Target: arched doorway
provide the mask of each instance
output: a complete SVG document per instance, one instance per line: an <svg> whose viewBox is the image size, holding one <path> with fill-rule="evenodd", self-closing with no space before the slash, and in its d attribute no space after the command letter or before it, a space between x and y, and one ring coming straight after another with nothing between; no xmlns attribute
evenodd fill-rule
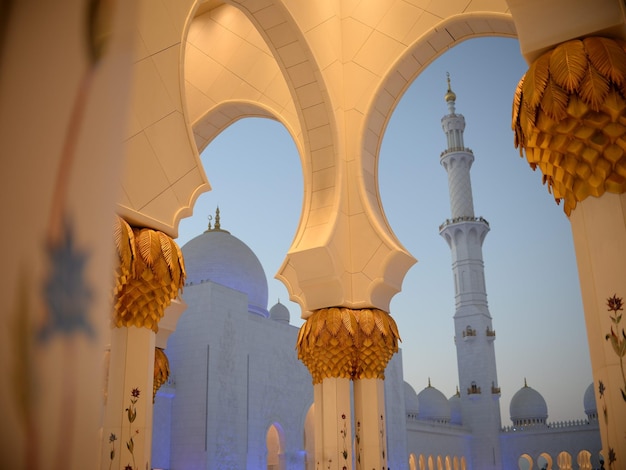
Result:
<svg viewBox="0 0 626 470"><path fill-rule="evenodd" d="M284 434L281 426L277 423L273 423L269 428L266 434L266 441L267 453L266 466L267 470L285 470L284 447Z"/></svg>

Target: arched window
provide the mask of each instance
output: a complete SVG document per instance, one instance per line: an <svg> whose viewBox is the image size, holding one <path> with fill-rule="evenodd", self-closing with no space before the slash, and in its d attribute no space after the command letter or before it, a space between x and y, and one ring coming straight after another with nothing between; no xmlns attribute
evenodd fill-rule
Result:
<svg viewBox="0 0 626 470"><path fill-rule="evenodd" d="M419 470L426 470L426 463L425 458L423 454L420 454L418 464L419 462Z"/></svg>
<svg viewBox="0 0 626 470"><path fill-rule="evenodd" d="M415 454L411 453L409 457L409 470L417 470L417 464Z"/></svg>
<svg viewBox="0 0 626 470"><path fill-rule="evenodd" d="M580 470L592 470L591 458L591 454L590 452L586 450L581 450L583 451L580 451L577 457L577 463L579 467Z"/></svg>
<svg viewBox="0 0 626 470"><path fill-rule="evenodd" d="M518 468L521 470L532 470L533 468L533 460L528 454L524 454L519 457L518 462Z"/></svg>
<svg viewBox="0 0 626 470"><path fill-rule="evenodd" d="M557 463L560 470L572 470L572 459L571 455L567 452L563 451L563 452L559 453L557 457Z"/></svg>
<svg viewBox="0 0 626 470"><path fill-rule="evenodd" d="M537 464L539 468L539 469L546 470L552 470L553 466L553 462L552 458L549 454L545 453L541 453L537 459ZM571 470L571 457L570 460L570 467L569 467Z"/></svg>

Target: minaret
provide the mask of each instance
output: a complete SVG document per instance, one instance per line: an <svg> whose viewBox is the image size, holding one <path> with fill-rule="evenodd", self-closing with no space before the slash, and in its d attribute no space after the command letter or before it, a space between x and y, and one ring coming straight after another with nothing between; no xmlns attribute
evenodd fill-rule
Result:
<svg viewBox="0 0 626 470"><path fill-rule="evenodd" d="M440 227L440 234L447 242L451 249L455 294L455 336L461 400L462 424L472 430L471 460L473 469L502 469L499 435L501 426L499 401L500 391L498 385L494 347L495 333L488 308L482 251L482 244L489 230L489 224L484 218L474 216L474 211L470 175L470 169L474 159L472 151L464 146L463 135L465 127L465 118L455 112L456 95L451 88L448 74L448 89L445 95L449 113L442 118L442 126L447 138L447 148L441 155L440 164L447 170L451 210L451 219L447 219Z"/></svg>

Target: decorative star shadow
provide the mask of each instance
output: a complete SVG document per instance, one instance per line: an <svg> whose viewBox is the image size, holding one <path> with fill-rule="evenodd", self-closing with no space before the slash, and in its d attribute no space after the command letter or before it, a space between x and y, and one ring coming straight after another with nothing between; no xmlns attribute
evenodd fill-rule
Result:
<svg viewBox="0 0 626 470"><path fill-rule="evenodd" d="M63 227L63 232L58 240L47 243L46 254L50 262L51 270L45 283L43 295L47 308L48 315L38 336L41 341L46 341L56 334L60 334L68 336L80 331L82 331L92 339L95 335L94 329L88 320L87 314L93 297L93 292L87 284L85 276L85 267L89 257L88 253L78 250L75 245L74 232L72 225L67 220Z"/></svg>

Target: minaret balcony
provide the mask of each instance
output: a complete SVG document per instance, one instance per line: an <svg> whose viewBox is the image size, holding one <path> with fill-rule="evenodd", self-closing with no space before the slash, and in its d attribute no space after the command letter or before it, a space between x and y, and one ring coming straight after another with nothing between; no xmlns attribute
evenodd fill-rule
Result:
<svg viewBox="0 0 626 470"><path fill-rule="evenodd" d="M488 221L481 216L479 217L465 216L456 217L451 219L446 219L439 227L440 232L445 228L450 225L451 225L463 222L477 222L485 224L489 229L489 225Z"/></svg>
<svg viewBox="0 0 626 470"><path fill-rule="evenodd" d="M441 152L440 157L441 158L442 158L451 153L460 152L465 152L470 154L473 155L473 151L469 148L465 147L451 147Z"/></svg>
<svg viewBox="0 0 626 470"><path fill-rule="evenodd" d="M496 332L489 327L487 327L486 332L486 336L488 341L494 341L496 336Z"/></svg>
<svg viewBox="0 0 626 470"><path fill-rule="evenodd" d="M463 330L462 334L464 342L465 341L471 341L475 339L477 335L476 330L471 328L472 327L468 326Z"/></svg>
<svg viewBox="0 0 626 470"><path fill-rule="evenodd" d="M474 382L472 382L470 387L467 388L467 394L470 395L480 395L481 393L481 387L477 386L478 385Z"/></svg>
<svg viewBox="0 0 626 470"><path fill-rule="evenodd" d="M500 387L496 387L494 382L492 382L491 389L491 393L495 395L500 395L501 393L501 389Z"/></svg>

